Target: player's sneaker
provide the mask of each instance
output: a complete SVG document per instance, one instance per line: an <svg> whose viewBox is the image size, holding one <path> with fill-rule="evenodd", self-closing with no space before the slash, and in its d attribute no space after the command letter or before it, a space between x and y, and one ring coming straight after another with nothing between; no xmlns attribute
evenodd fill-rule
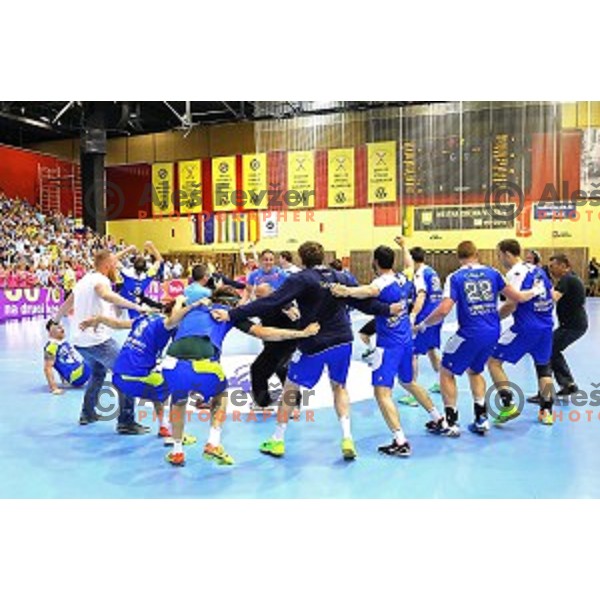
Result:
<svg viewBox="0 0 600 600"><path fill-rule="evenodd" d="M157 436L160 438L171 438L171 432L168 427L164 426L160 426Z"/></svg>
<svg viewBox="0 0 600 600"><path fill-rule="evenodd" d="M398 401L401 404L412 407L418 407L419 405L417 399L410 395L406 395L399 398Z"/></svg>
<svg viewBox="0 0 600 600"><path fill-rule="evenodd" d="M192 445L197 443L197 439L195 436L184 433L182 440L182 445L187 446ZM174 438L170 436L163 439L163 446L174 446Z"/></svg>
<svg viewBox="0 0 600 600"><path fill-rule="evenodd" d="M453 426L448 425L446 419L442 417L437 421L431 421L427 422L425 426L428 432L437 435L454 438L460 437L461 433L460 426L457 424L451 425Z"/></svg>
<svg viewBox="0 0 600 600"><path fill-rule="evenodd" d="M231 456L226 453L222 445L216 446L207 443L204 448L203 457L208 460L211 460L215 462L220 465L234 465L234 460Z"/></svg>
<svg viewBox="0 0 600 600"><path fill-rule="evenodd" d="M425 426L426 430L430 433L438 435L443 435L449 429L445 418L443 416L436 420L432 420L426 423Z"/></svg>
<svg viewBox="0 0 600 600"><path fill-rule="evenodd" d="M185 455L183 452L179 453L170 452L165 456L165 460L174 466L179 467L183 467L185 464Z"/></svg>
<svg viewBox="0 0 600 600"><path fill-rule="evenodd" d="M543 399L540 393L538 393L533 396L527 398L526 401L529 403L536 404L540 404L540 403L542 400Z"/></svg>
<svg viewBox="0 0 600 600"><path fill-rule="evenodd" d="M484 415L476 418L473 423L468 426L469 431L476 434L481 435L486 435L490 429L490 425L488 417Z"/></svg>
<svg viewBox="0 0 600 600"><path fill-rule="evenodd" d="M117 433L121 435L142 435L150 433L150 428L142 425L136 422L129 423L119 423L116 428Z"/></svg>
<svg viewBox="0 0 600 600"><path fill-rule="evenodd" d="M344 438L341 443L341 447L343 458L348 461L356 459L357 455L353 439L349 438Z"/></svg>
<svg viewBox="0 0 600 600"><path fill-rule="evenodd" d="M378 447L378 452L390 456L402 457L405 458L410 457L411 453L411 447L408 441L402 444L398 444L395 438L390 445L383 445Z"/></svg>
<svg viewBox="0 0 600 600"><path fill-rule="evenodd" d="M553 417L553 413L545 409L544 410L540 410L538 414L538 421L543 424L545 425L552 426L554 422Z"/></svg>
<svg viewBox="0 0 600 600"><path fill-rule="evenodd" d="M260 445L259 449L261 453L270 455L274 457L283 457L285 453L285 444L283 440L278 440L270 439L265 441Z"/></svg>
<svg viewBox="0 0 600 600"><path fill-rule="evenodd" d="M270 405L272 404L266 406L262 406L253 401L250 405L250 411L263 414L261 413L271 413L275 411L276 410L276 406Z"/></svg>
<svg viewBox="0 0 600 600"><path fill-rule="evenodd" d="M428 391L431 393L441 393L441 389L439 384L438 383L434 383L429 389Z"/></svg>
<svg viewBox="0 0 600 600"><path fill-rule="evenodd" d="M493 421L494 425L501 425L507 422L516 418L521 414L518 408L515 404L512 404L508 406L503 406L500 410L498 414Z"/></svg>

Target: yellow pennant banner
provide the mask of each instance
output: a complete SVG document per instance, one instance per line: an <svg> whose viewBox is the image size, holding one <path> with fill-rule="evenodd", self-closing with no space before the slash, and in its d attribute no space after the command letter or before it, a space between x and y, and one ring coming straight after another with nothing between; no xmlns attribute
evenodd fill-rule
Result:
<svg viewBox="0 0 600 600"><path fill-rule="evenodd" d="M354 158L354 149L335 149L328 152L328 207L333 208L338 208L353 207L355 204L355 181Z"/></svg>
<svg viewBox="0 0 600 600"><path fill-rule="evenodd" d="M202 213L202 183L201 160L192 160L178 162L179 189L180 209L180 214L195 214Z"/></svg>
<svg viewBox="0 0 600 600"><path fill-rule="evenodd" d="M235 195L236 189L236 160L234 155L227 157L212 158L213 211L230 211L236 209L236 199Z"/></svg>
<svg viewBox="0 0 600 600"><path fill-rule="evenodd" d="M243 155L242 160L242 189L245 194L243 202L244 210L263 210L268 208L267 175L267 157L266 153L257 153L259 154Z"/></svg>
<svg viewBox="0 0 600 600"><path fill-rule="evenodd" d="M152 215L170 215L174 214L174 205L173 201L174 191L174 167L173 163L156 163L152 165L152 185L153 189L152 196Z"/></svg>
<svg viewBox="0 0 600 600"><path fill-rule="evenodd" d="M367 144L368 156L368 203L378 203L395 202L397 198L397 157L396 142L381 142Z"/></svg>
<svg viewBox="0 0 600 600"><path fill-rule="evenodd" d="M291 209L314 208L315 202L315 165L314 152L310 151L288 152L288 190L285 197L285 209Z"/></svg>

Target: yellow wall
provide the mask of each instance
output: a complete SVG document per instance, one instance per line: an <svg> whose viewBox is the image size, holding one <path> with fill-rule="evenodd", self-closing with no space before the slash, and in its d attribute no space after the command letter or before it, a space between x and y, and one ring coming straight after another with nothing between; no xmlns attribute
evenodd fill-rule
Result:
<svg viewBox="0 0 600 600"><path fill-rule="evenodd" d="M307 220L304 211L298 211L300 222L293 221L295 211L287 212L287 221L279 220L279 237L262 239L257 245L258 249L269 247L275 250L294 250L305 240L317 240L328 250L335 250L338 256L349 256L352 250L369 250L380 244L390 244L399 232L399 227L373 227L372 208L362 209L330 210L313 211L314 221ZM207 247L192 244L193 234L192 224L184 217L176 219L144 220L142 228L138 220L115 221L108 223L108 232L117 238L124 238L127 242L141 246L145 240L152 239L162 252L191 251L224 251L237 249L237 244L217 244ZM576 222L532 219L532 236L519 239L525 248L539 248L590 247L590 256L600 257L600 207L584 207L579 210L580 219ZM408 238L411 246L419 245L431 250L455 248L462 240L470 239L481 249L493 249L499 240L516 236L514 227L497 230L472 230L458 231L416 232ZM320 225L324 228L321 234Z"/></svg>

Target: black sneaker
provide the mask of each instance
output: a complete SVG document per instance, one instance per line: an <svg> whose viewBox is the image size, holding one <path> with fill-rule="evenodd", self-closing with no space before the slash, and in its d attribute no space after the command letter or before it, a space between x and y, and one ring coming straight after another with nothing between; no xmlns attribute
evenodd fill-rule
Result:
<svg viewBox="0 0 600 600"><path fill-rule="evenodd" d="M87 424L93 423L99 420L100 419L96 416L90 417L86 414L82 413L79 418L79 425L82 426L89 425Z"/></svg>
<svg viewBox="0 0 600 600"><path fill-rule="evenodd" d="M404 458L410 457L411 453L411 447L408 441L402 444L398 444L396 440L394 439L391 444L378 447L378 452L391 456L403 457Z"/></svg>
<svg viewBox="0 0 600 600"><path fill-rule="evenodd" d="M116 430L118 434L127 435L141 435L146 434L150 432L150 428L135 422L130 423L122 423L118 424Z"/></svg>
<svg viewBox="0 0 600 600"><path fill-rule="evenodd" d="M536 404L540 404L542 397L539 393L531 397L529 397L525 400L529 403Z"/></svg>
<svg viewBox="0 0 600 600"><path fill-rule="evenodd" d="M574 383L565 386L557 392L557 396L568 396L577 393L579 390L578 386Z"/></svg>
<svg viewBox="0 0 600 600"><path fill-rule="evenodd" d="M440 435L449 428L444 417L440 417L437 421L432 420L426 423L425 426L426 430L430 433Z"/></svg>

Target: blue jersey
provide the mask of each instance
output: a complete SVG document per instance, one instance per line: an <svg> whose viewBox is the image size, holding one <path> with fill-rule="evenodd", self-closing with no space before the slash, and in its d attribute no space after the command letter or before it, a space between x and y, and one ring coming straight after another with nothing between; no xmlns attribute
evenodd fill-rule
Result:
<svg viewBox="0 0 600 600"><path fill-rule="evenodd" d="M424 265L415 272L414 279L415 289L416 293L425 292L425 300L423 306L416 319L417 324L421 322L434 311L441 302L442 298L442 288L440 279L438 274L431 266Z"/></svg>
<svg viewBox="0 0 600 600"><path fill-rule="evenodd" d="M153 267L146 272L138 273L133 269L124 269L120 272L123 281L119 291L120 295L130 301L135 302L139 297L143 295L148 286L156 275L156 271Z"/></svg>
<svg viewBox="0 0 600 600"><path fill-rule="evenodd" d="M45 356L54 358L54 368L63 379L69 382L72 382L71 376L82 367L84 361L80 355L74 349L69 342L50 339L46 344L44 348Z"/></svg>
<svg viewBox="0 0 600 600"><path fill-rule="evenodd" d="M257 286L265 283L270 285L274 289L278 289L283 283L287 277L287 275L280 267L274 267L267 273L261 268L254 270L248 275L247 284L251 286Z"/></svg>
<svg viewBox="0 0 600 600"><path fill-rule="evenodd" d="M370 284L380 290L378 300L389 305L399 303L403 306L399 315L389 316L376 316L377 347L392 348L404 345L412 345L412 330L409 315L411 306L414 300L414 287L404 274L391 274L381 275Z"/></svg>
<svg viewBox="0 0 600 600"><path fill-rule="evenodd" d="M463 337L478 337L485 338L498 336L500 332L500 320L498 310L498 301L500 292L506 287L506 282L502 276L497 270L490 267L478 264L469 264L462 267L448 276L444 290L444 297L450 298L455 302L459 327L459 335Z"/></svg>
<svg viewBox="0 0 600 600"><path fill-rule="evenodd" d="M166 330L163 317L156 315L143 315L134 320L131 331L123 345L113 368L113 373L134 376L144 376L150 373L155 367L158 359L172 336L172 331Z"/></svg>
<svg viewBox="0 0 600 600"><path fill-rule="evenodd" d="M180 323L175 334L174 341L188 337L199 336L208 338L217 351L216 359L218 360L224 339L233 326L232 322L217 322L211 315L211 310L218 308L222 308L227 309L227 307L216 304L211 308L202 305L195 308L186 314Z"/></svg>
<svg viewBox="0 0 600 600"><path fill-rule="evenodd" d="M522 262L511 268L507 275L508 283L518 290L529 290L541 280L545 292L525 303L519 303L513 314L514 320L513 330L517 333L523 333L539 331L553 328L553 313L554 305L552 295L552 284L545 271L538 266Z"/></svg>

